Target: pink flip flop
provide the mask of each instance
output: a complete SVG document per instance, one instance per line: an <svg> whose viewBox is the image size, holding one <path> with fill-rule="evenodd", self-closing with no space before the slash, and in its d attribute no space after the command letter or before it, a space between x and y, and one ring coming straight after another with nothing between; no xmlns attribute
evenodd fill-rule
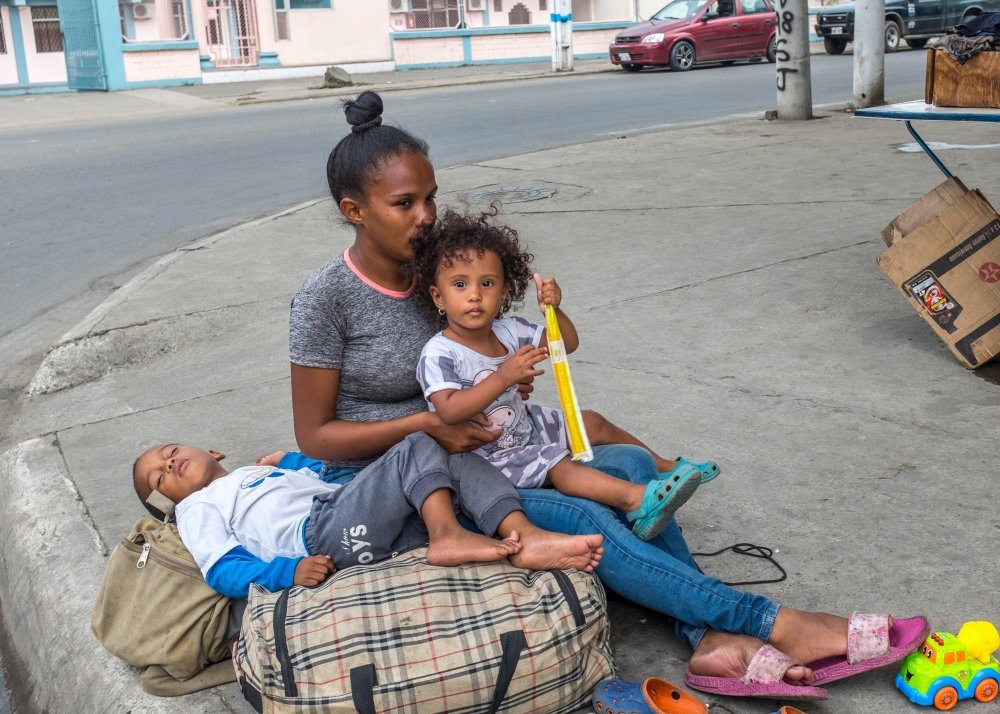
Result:
<svg viewBox="0 0 1000 714"><path fill-rule="evenodd" d="M814 686L791 684L783 681L784 674L795 664L785 654L769 645L763 645L754 655L744 676L732 678L697 675L688 670L685 675L685 683L693 689L708 693L728 696L770 698L788 700L815 701L824 700L829 696L824 689Z"/></svg>
<svg viewBox="0 0 1000 714"><path fill-rule="evenodd" d="M926 618L920 616L904 619L895 619L890 627L888 614L870 615L853 612L848 623L848 655L826 658L808 664L814 673L812 685L826 684L898 662L917 649L930 632L930 626Z"/></svg>

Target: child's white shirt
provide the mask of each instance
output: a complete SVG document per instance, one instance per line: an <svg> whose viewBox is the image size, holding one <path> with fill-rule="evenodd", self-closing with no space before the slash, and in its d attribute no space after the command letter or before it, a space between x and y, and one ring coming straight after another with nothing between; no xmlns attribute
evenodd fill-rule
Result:
<svg viewBox="0 0 1000 714"><path fill-rule="evenodd" d="M249 466L240 468L214 481L181 501L176 508L177 525L182 539L203 572L207 573L220 558L235 547L241 546L265 562L278 557L297 557L309 555L302 534L315 496L326 494L341 487L320 481L316 473L307 468L296 470L281 469L270 466Z"/></svg>
<svg viewBox="0 0 1000 714"><path fill-rule="evenodd" d="M494 428L502 431L500 437L476 451L504 473L513 484L520 488L535 488L544 485L549 470L568 455L562 411L525 403L514 387L502 394L484 410ZM492 331L508 352L503 357L489 357L458 343L439 333L430 339L423 349L417 369L417 376L430 409L435 410L430 400L432 394L447 389L467 389L477 384L494 372L522 346L540 344L545 328L519 317L494 320Z"/></svg>

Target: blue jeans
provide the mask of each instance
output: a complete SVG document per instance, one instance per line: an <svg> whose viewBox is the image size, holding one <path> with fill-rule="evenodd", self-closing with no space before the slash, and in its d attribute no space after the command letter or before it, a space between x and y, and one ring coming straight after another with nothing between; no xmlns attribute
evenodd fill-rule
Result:
<svg viewBox="0 0 1000 714"><path fill-rule="evenodd" d="M699 571L675 519L657 538L644 542L634 536L623 512L588 500L564 495L553 489L518 489L525 515L532 523L547 530L570 534L603 534L605 552L596 573L605 585L626 599L666 615L674 620L676 634L694 650L707 630L750 635L766 642L769 638L779 606L765 597L737 590ZM659 476L651 455L639 447L626 444L594 447L594 459L589 465L613 476L636 483L645 483ZM336 467L322 477L339 484L349 482L360 469Z"/></svg>
<svg viewBox="0 0 1000 714"><path fill-rule="evenodd" d="M695 649L707 629L753 636L766 642L769 637L779 606L765 597L737 590L699 571L675 519L657 538L644 542L634 536L623 512L588 500L567 496L552 489L518 489L524 511L531 522L546 530L574 534L602 533L605 552L596 573L605 585L627 599L673 618L677 636ZM594 460L587 464L616 477L639 484L659 477L653 459L647 450L629 444L594 447Z"/></svg>

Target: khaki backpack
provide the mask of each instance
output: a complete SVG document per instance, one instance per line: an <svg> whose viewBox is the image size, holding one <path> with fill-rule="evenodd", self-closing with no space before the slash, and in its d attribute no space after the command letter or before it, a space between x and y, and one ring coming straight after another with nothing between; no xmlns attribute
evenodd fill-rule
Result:
<svg viewBox="0 0 1000 714"><path fill-rule="evenodd" d="M144 669L141 682L147 692L160 696L175 696L234 681L235 677L227 633L231 601L207 585L196 563L182 542L176 525L143 516L112 552L92 611L91 628L104 647L130 664Z"/></svg>

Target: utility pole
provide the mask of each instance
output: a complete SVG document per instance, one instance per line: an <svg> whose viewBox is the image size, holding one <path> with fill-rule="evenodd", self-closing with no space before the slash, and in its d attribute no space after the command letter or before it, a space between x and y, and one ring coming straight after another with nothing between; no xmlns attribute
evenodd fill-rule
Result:
<svg viewBox="0 0 1000 714"><path fill-rule="evenodd" d="M783 120L808 120L812 118L811 73L810 62L808 12L807 0L773 0L777 14L776 59L778 119Z"/></svg>
<svg viewBox="0 0 1000 714"><path fill-rule="evenodd" d="M632 22L640 22L642 18L641 17L639 12L640 0L633 0L632 6L633 4Z"/></svg>
<svg viewBox="0 0 1000 714"><path fill-rule="evenodd" d="M552 68L554 72L567 71L573 71L572 24L572 7L571 0L552 0L552 11L550 15L550 24L552 51Z"/></svg>
<svg viewBox="0 0 1000 714"><path fill-rule="evenodd" d="M884 0L859 0L855 4L855 24L853 40L854 57L853 68L853 91L855 108L865 108L884 104L884 52L886 20Z"/></svg>

